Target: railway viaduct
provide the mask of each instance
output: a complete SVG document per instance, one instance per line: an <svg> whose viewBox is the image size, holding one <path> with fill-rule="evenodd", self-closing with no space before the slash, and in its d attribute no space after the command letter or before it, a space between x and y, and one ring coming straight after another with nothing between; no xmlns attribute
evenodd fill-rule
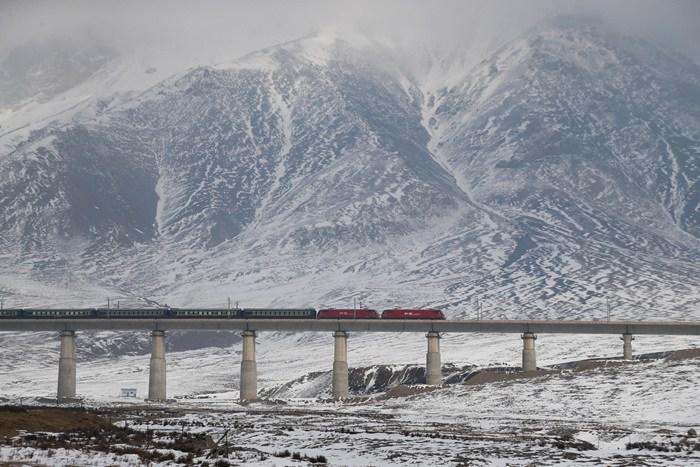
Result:
<svg viewBox="0 0 700 467"><path fill-rule="evenodd" d="M700 335L700 322L664 321L659 322L643 321L516 320L416 320L354 319L325 320L307 319L235 319L205 318L171 319L167 318L149 319L112 318L106 319L83 318L57 319L0 319L0 331L58 331L60 336L60 352L57 396L58 400L68 400L76 396L75 332L83 330L140 330L151 331L152 345L149 378L149 400L166 401L166 374L165 341L166 332L172 330L218 330L241 331L243 339L240 384L240 400L253 400L257 398L257 373L255 343L257 332L267 331L280 332L332 332L334 337L334 356L332 385L334 399L348 398L348 374L347 341L350 332L405 332L424 333L427 338L426 371L426 384L441 385L440 333L519 333L523 342L522 359L522 371L531 372L537 369L535 342L538 334L617 334L622 336L624 360L632 360L632 340L634 335Z"/></svg>

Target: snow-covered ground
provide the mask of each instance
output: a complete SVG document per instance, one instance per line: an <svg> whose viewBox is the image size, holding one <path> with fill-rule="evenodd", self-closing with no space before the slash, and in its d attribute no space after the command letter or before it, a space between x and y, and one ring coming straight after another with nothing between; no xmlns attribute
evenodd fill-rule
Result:
<svg viewBox="0 0 700 467"><path fill-rule="evenodd" d="M168 394L174 398L161 413L159 404L148 405L156 413L130 421L130 426L145 430L189 430L209 433L217 440L228 428L231 446L247 449L245 465L289 465L290 460L273 455L288 450L308 456L324 455L331 465L473 465L544 465L585 463L615 465L700 465L700 457L691 444L677 453L671 442L682 444L689 429L700 427L700 414L697 410L700 382L700 359L639 361L632 364L576 371L564 370L529 378L480 384L457 384L424 392L418 391L386 397L381 394L340 404L316 397L267 400L245 405L236 402L240 351L239 347L174 353L168 356ZM262 334L258 339L258 363L261 388L272 387L312 371L327 371L331 365L332 336ZM137 387L140 395L145 394L148 374L148 355L79 362L78 391L87 406L132 407L133 413L143 413L142 400L119 399L119 387ZM484 366L518 363L521 342L517 335L448 335L442 340L443 362ZM56 343L49 342L23 363L10 364L3 354L1 386L14 402L20 396L52 396L56 378ZM351 365L422 363L426 339L419 335L382 336L351 335L349 354ZM537 341L540 366L592 357L619 356L621 344L617 336L569 336L541 335ZM698 346L697 338L638 337L634 351L644 353ZM626 444L653 440L670 446L670 453L626 448ZM4 447L0 459L21 458ZM75 461L77 465L91 465L82 454ZM123 466L128 460L111 460ZM96 453L98 461L110 464Z"/></svg>
<svg viewBox="0 0 700 467"><path fill-rule="evenodd" d="M307 333L288 335L276 333L259 333L257 340L258 389L276 387L311 372L330 371L333 359L333 339L331 334ZM208 348L167 354L168 396L183 397L205 392L231 392L232 397L237 397L241 351L240 344L227 348ZM54 396L58 367L58 337L48 333L41 333L41 340L32 345L31 352L24 348L13 347L13 333L1 333L0 338L3 350L0 362L0 384L2 396L21 397ZM97 401L124 401L118 398L121 387L134 387L141 396L147 394L149 355L127 355L115 358L100 358L77 362L77 390L79 395ZM518 334L446 334L441 341L442 362L459 366L472 365L483 367L502 365L520 366L522 342ZM423 335L413 333L391 334L358 334L350 334L348 355L350 367L366 367L374 365L394 365L425 364L426 340ZM622 343L618 336L602 336L539 335L537 342L538 365L542 367L564 362L599 357L619 357L622 353ZM697 337L675 337L637 336L633 344L635 354L697 347L700 343ZM104 333L93 337L95 341L113 339L113 333ZM82 346L79 332L77 346Z"/></svg>

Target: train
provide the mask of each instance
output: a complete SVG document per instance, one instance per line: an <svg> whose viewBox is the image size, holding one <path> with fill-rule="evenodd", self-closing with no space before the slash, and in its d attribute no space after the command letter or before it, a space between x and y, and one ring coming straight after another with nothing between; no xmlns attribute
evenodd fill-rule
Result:
<svg viewBox="0 0 700 467"><path fill-rule="evenodd" d="M446 319L444 313L437 309L404 309L400 308L384 310L380 313L376 310L364 308L356 309L327 308L318 310L311 308L293 308L287 309L259 308L193 309L169 307L165 308L141 309L119 308L64 309L0 309L0 319L102 319L156 319L160 318L179 319L195 319L199 318L212 319L413 319L442 320Z"/></svg>

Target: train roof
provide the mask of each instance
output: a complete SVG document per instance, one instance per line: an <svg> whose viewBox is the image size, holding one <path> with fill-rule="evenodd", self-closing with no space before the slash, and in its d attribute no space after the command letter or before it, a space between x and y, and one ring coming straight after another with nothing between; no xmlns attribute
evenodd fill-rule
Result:
<svg viewBox="0 0 700 467"><path fill-rule="evenodd" d="M173 307L171 308L167 308L173 311L240 311L243 309L241 308L190 308L186 307L180 308Z"/></svg>
<svg viewBox="0 0 700 467"><path fill-rule="evenodd" d="M27 312L77 312L75 311L82 312L91 312L96 310L98 308L24 308L19 310Z"/></svg>
<svg viewBox="0 0 700 467"><path fill-rule="evenodd" d="M243 311L260 311L279 312L302 311L309 312L311 311L316 312L315 308L244 308Z"/></svg>

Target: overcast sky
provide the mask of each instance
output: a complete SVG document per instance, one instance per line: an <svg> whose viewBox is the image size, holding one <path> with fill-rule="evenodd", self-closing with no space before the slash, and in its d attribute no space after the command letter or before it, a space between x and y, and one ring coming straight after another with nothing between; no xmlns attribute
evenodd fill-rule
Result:
<svg viewBox="0 0 700 467"><path fill-rule="evenodd" d="M475 41L500 42L530 26L546 15L558 13L582 13L601 16L627 33L645 36L661 42L700 62L700 0L551 0L513 1L485 0L481 1L351 0L342 1L318 0L194 1L56 1L0 0L0 45L3 51L28 40L67 35L82 40L105 42L123 52L175 58L191 65L231 59L253 50L300 37L325 29L356 30L364 33L385 36L403 45L424 44L447 48L464 47Z"/></svg>

